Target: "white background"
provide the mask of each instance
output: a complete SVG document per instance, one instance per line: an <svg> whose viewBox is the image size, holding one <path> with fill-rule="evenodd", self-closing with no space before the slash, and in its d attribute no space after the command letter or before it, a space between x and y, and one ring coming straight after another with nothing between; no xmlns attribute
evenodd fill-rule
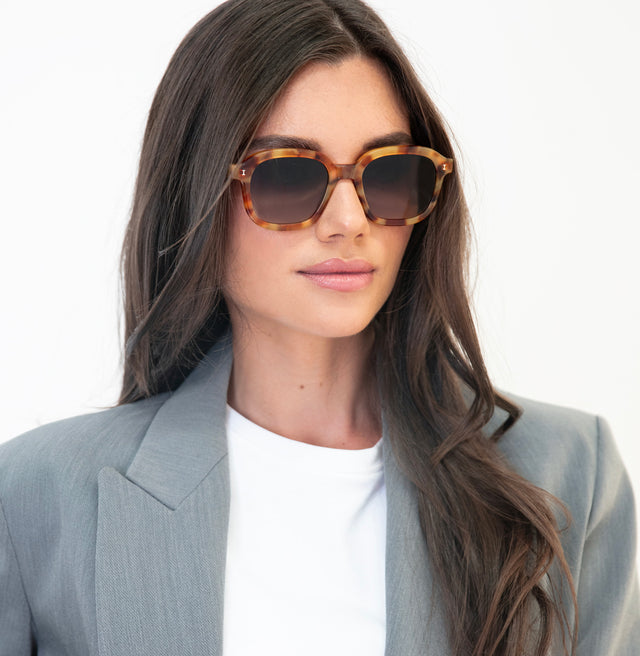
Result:
<svg viewBox="0 0 640 656"><path fill-rule="evenodd" d="M633 0L550 0L492 1L373 0L406 49L455 133L476 235L475 294L478 323L490 371L498 386L519 394L600 413L610 421L635 486L640 493L640 316L638 255L640 175L639 4ZM171 55L187 30L216 3L197 0L115 0L101 4L77 0L12 2L0 8L0 179L2 308L0 367L0 442L39 424L115 403L120 376L118 254L130 203L142 134L151 98Z"/></svg>

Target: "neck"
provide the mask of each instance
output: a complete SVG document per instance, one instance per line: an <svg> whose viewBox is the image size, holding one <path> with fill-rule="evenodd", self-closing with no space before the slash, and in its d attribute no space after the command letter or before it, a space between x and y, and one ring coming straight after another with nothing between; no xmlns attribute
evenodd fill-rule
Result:
<svg viewBox="0 0 640 656"><path fill-rule="evenodd" d="M374 332L370 329L356 335L343 338L326 338L304 335L283 338L258 332L245 325L240 327L233 325L233 348L234 360L228 394L228 403L237 411L255 423L271 431L289 438L320 446L348 449L359 449L373 446L381 436L381 423L372 355Z"/></svg>

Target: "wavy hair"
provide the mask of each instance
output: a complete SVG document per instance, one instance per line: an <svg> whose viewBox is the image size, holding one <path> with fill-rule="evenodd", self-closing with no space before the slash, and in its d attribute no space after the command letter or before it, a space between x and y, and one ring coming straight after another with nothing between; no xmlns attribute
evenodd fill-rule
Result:
<svg viewBox="0 0 640 656"><path fill-rule="evenodd" d="M454 656L544 656L559 633L565 655L576 641L550 573L552 565L575 599L571 577L562 549L556 515L562 509L557 501L510 469L498 451L497 440L518 417L518 408L493 390L485 368L470 309L466 280L469 219L458 172L454 170L444 185L436 210L428 219L414 227L394 289L375 321L378 364L385 373L379 383L390 442L397 460L417 493L422 529L440 586ZM446 126L398 44L375 12L359 0L228 0L198 22L178 47L156 92L146 126L131 218L126 232L122 261L125 313L124 378L119 404L127 403L176 388L230 325L222 292L231 197L228 165L241 157L277 97L295 73L311 61L333 63L358 54L381 62L407 111L414 142L454 157ZM489 437L483 434L497 407L506 410L508 419Z"/></svg>

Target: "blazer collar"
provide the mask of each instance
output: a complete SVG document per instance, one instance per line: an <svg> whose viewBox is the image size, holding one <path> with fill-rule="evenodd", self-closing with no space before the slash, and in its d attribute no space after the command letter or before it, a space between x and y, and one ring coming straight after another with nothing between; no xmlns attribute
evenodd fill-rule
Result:
<svg viewBox="0 0 640 656"><path fill-rule="evenodd" d="M193 491L227 453L225 425L227 392L232 363L231 339L229 334L215 345L183 383L160 408L149 427L139 450L126 473L127 478L171 509L177 508Z"/></svg>

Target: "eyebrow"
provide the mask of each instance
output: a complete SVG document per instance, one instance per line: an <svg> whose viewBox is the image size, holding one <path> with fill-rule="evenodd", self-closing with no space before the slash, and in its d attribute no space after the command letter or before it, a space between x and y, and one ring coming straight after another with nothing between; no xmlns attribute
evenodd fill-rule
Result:
<svg viewBox="0 0 640 656"><path fill-rule="evenodd" d="M247 150L248 153L254 153L258 151L280 148L293 148L306 150L321 151L321 146L317 141L298 137L281 135L268 135L263 137L258 137L251 142ZM366 152L375 148L394 145L409 145L413 144L413 140L411 136L405 132L401 131L397 131L373 139L363 144L362 152Z"/></svg>
<svg viewBox="0 0 640 656"><path fill-rule="evenodd" d="M321 150L318 142L311 140L290 136L271 135L263 137L258 137L251 142L248 148L248 153L264 150L279 148L293 148L309 150Z"/></svg>
<svg viewBox="0 0 640 656"><path fill-rule="evenodd" d="M363 147L363 152L376 148L388 146L403 145L413 145L413 138L408 134L402 131L397 131L371 140L365 143Z"/></svg>

